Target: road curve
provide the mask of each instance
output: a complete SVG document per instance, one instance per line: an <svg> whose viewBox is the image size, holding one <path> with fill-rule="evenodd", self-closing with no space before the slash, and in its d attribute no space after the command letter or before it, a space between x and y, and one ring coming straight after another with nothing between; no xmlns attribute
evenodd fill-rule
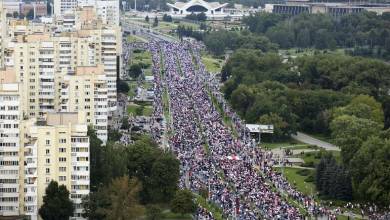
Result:
<svg viewBox="0 0 390 220"><path fill-rule="evenodd" d="M335 145L332 144L318 139L301 132L297 132L297 135L292 135L291 137L294 139L307 144L314 145L324 148L325 150L340 151L340 148Z"/></svg>

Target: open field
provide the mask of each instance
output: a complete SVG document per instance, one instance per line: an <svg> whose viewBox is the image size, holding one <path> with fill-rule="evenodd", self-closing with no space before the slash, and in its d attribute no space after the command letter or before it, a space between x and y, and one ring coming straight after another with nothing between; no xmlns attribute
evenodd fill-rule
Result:
<svg viewBox="0 0 390 220"><path fill-rule="evenodd" d="M290 183L291 184L295 186L297 190L309 196L312 195L316 195L317 193L315 186L313 182L308 182L307 180L310 175L314 175L314 171L312 170L306 170L307 174L308 175L303 175L298 172L302 172L303 169L285 167L287 168L275 168L279 171L283 173L286 178Z"/></svg>
<svg viewBox="0 0 390 220"><path fill-rule="evenodd" d="M223 60L221 59L215 58L210 55L206 54L208 55L202 55L202 60L205 66L207 71L213 73L220 73L221 70L223 65Z"/></svg>

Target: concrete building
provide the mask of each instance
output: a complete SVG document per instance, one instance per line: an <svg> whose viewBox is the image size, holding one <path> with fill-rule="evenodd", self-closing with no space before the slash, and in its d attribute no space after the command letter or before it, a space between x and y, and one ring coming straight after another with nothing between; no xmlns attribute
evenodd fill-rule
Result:
<svg viewBox="0 0 390 220"><path fill-rule="evenodd" d="M20 14L20 10L21 4L24 2L21 0L2 0L0 1L3 5L3 8L8 12L6 13L12 14L16 12L16 13Z"/></svg>
<svg viewBox="0 0 390 220"><path fill-rule="evenodd" d="M102 20L103 24L110 25L119 25L120 5L119 7L120 1L118 0L54 0L54 12L55 16L61 18L68 15L77 13L78 8L89 7L94 7L96 11L97 16Z"/></svg>
<svg viewBox="0 0 390 220"><path fill-rule="evenodd" d="M60 112L71 112L84 111L86 115L86 120L87 124L93 124L99 138L106 144L107 138L108 117L107 88L106 78L104 72L104 67L100 65L93 67L77 67L74 75L64 75L60 82L61 82L60 93L58 99L60 104L59 109Z"/></svg>
<svg viewBox="0 0 390 220"><path fill-rule="evenodd" d="M295 15L303 13L325 13L329 14L333 16L341 16L347 14L355 13L359 13L365 11L371 11L376 13L381 14L385 12L390 12L390 4L368 4L350 3L352 4L346 3L324 3L312 2L309 0L291 0L283 4L266 4L264 10L268 12L283 14Z"/></svg>
<svg viewBox="0 0 390 220"><path fill-rule="evenodd" d="M61 184L65 185L70 192L70 196L74 203L76 208L72 219L81 219L82 208L81 199L89 193L90 178L89 173L89 139L87 135L87 124L85 111L79 109L77 113L71 112L55 112L47 113L39 119L35 118L28 119L24 117L22 99L23 89L13 69L1 69L0 74L0 202L0 216L11 217L26 215L33 219L38 219L38 209L42 205L46 187L52 179Z"/></svg>
<svg viewBox="0 0 390 220"><path fill-rule="evenodd" d="M188 2L176 2L172 4L171 3L167 3L167 4L170 9L170 14L174 16L184 16L188 15L192 13L200 13L202 12L206 14L206 16L210 17L217 16L226 16L229 14L224 13L224 8L228 5L227 3L221 4L217 2L208 2L201 0L192 0Z"/></svg>
<svg viewBox="0 0 390 220"><path fill-rule="evenodd" d="M119 0L96 0L95 6L97 11L97 15L102 19L103 23L103 24L112 25L119 25L120 23L120 13Z"/></svg>
<svg viewBox="0 0 390 220"><path fill-rule="evenodd" d="M43 196L48 185L52 180L56 181L61 185L65 185L70 192L70 196L75 205L75 211L72 219L82 219L81 214L82 212L81 199L89 194L90 179L89 168L89 139L87 135L87 126L83 113L48 113L45 119L41 121L36 121L32 119L24 122L23 132L24 139L23 143L24 149L24 183L22 188L25 191L19 195L23 200L23 210L21 214L31 216L31 219L38 219L38 209L43 203Z"/></svg>
<svg viewBox="0 0 390 220"><path fill-rule="evenodd" d="M2 27L0 30L0 68L4 67L4 58L5 42L7 35L7 27L6 14L6 10L4 10L2 6L2 2L0 2L0 27Z"/></svg>
<svg viewBox="0 0 390 220"><path fill-rule="evenodd" d="M75 30L66 32L59 30L53 32L53 26L44 24L34 25L25 22L13 22L8 31L10 40L5 48L5 67L14 68L17 80L22 83L22 96L23 114L28 118L42 117L47 113L61 111L74 111L89 108L87 122L95 126L99 137L104 143L107 139L107 128L108 120L116 108L117 99L116 90L116 80L119 69L117 67L120 61L121 47L121 31L119 27L113 28L104 28L102 23L92 19L88 13L77 16L77 24ZM72 96L70 100L60 99L61 93L73 93L73 90L67 90L65 84L70 84L72 89L84 87L86 82L90 82L91 91L80 90L79 99ZM98 85L101 90L96 92L106 94L104 100L97 100L99 106L95 106L94 90ZM87 81L72 80L79 77ZM91 105L83 102L88 99ZM91 71L87 75L86 70Z"/></svg>
<svg viewBox="0 0 390 220"><path fill-rule="evenodd" d="M46 16L47 14L47 6L45 2L33 2L29 3L24 3L20 5L20 14L22 14L26 17L31 10L34 11L34 15L35 17L39 17Z"/></svg>
<svg viewBox="0 0 390 220"><path fill-rule="evenodd" d="M20 87L16 80L15 74L12 69L0 69L0 216L13 216L18 215L24 209L20 205L20 194L24 192L20 184L23 184L23 180L21 176L23 172L20 168L21 163L20 158L22 152L22 148L20 144L20 136L19 127L22 116L20 98Z"/></svg>
<svg viewBox="0 0 390 220"><path fill-rule="evenodd" d="M60 16L60 17L69 12L74 12L76 9L78 4L78 0L54 0L54 15L56 16Z"/></svg>

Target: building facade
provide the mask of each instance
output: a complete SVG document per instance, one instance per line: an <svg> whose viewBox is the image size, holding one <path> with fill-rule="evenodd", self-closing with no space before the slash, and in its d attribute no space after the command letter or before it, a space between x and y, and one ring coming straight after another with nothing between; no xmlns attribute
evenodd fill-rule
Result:
<svg viewBox="0 0 390 220"><path fill-rule="evenodd" d="M54 16L61 18L70 14L75 14L79 7L88 7L93 6L96 10L97 16L101 19L104 24L111 25L119 25L120 5L120 0L54 0Z"/></svg>
<svg viewBox="0 0 390 220"><path fill-rule="evenodd" d="M44 121L38 121L32 120L24 122L25 127L23 129L25 138L23 143L25 156L23 161L25 165L24 170L24 192L20 196L23 200L24 211L22 213L31 217L31 219L38 219L38 211L43 203L43 196L48 185L52 180L56 181L61 185L65 185L70 192L70 196L75 206L75 211L72 219L81 219L82 210L81 199L89 194L90 179L89 170L89 139L87 135L87 125L81 113L49 113Z"/></svg>
<svg viewBox="0 0 390 220"><path fill-rule="evenodd" d="M0 69L0 148L0 216L9 216L18 215L23 209L20 205L21 184L23 184L23 179L21 179L22 172L20 168L21 163L20 158L22 152L22 148L20 144L19 127L20 121L22 117L20 105L20 90L19 83L17 83L15 76L14 71L10 69Z"/></svg>

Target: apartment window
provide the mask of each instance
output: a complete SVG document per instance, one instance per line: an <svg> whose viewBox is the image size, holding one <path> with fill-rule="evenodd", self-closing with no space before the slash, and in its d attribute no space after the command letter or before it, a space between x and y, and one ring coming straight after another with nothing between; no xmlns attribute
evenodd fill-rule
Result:
<svg viewBox="0 0 390 220"><path fill-rule="evenodd" d="M46 174L50 174L50 168L46 168Z"/></svg>
<svg viewBox="0 0 390 220"><path fill-rule="evenodd" d="M46 183L49 183L50 182L50 178L48 177L46 177Z"/></svg>
<svg viewBox="0 0 390 220"><path fill-rule="evenodd" d="M66 143L66 139L59 139L59 143Z"/></svg>
<svg viewBox="0 0 390 220"><path fill-rule="evenodd" d="M59 157L59 162L66 162L66 158L64 157Z"/></svg>
<svg viewBox="0 0 390 220"><path fill-rule="evenodd" d="M66 176L59 176L59 181L66 181Z"/></svg>
<svg viewBox="0 0 390 220"><path fill-rule="evenodd" d="M46 140L46 145L50 145L50 140Z"/></svg>
<svg viewBox="0 0 390 220"><path fill-rule="evenodd" d="M59 148L59 152L64 153L66 152L66 148Z"/></svg>
<svg viewBox="0 0 390 220"><path fill-rule="evenodd" d="M46 160L46 164L50 164L50 159L48 157Z"/></svg>
<svg viewBox="0 0 390 220"><path fill-rule="evenodd" d="M46 155L50 154L50 150L48 149L46 149Z"/></svg>
<svg viewBox="0 0 390 220"><path fill-rule="evenodd" d="M66 167L59 167L59 172L66 172Z"/></svg>

